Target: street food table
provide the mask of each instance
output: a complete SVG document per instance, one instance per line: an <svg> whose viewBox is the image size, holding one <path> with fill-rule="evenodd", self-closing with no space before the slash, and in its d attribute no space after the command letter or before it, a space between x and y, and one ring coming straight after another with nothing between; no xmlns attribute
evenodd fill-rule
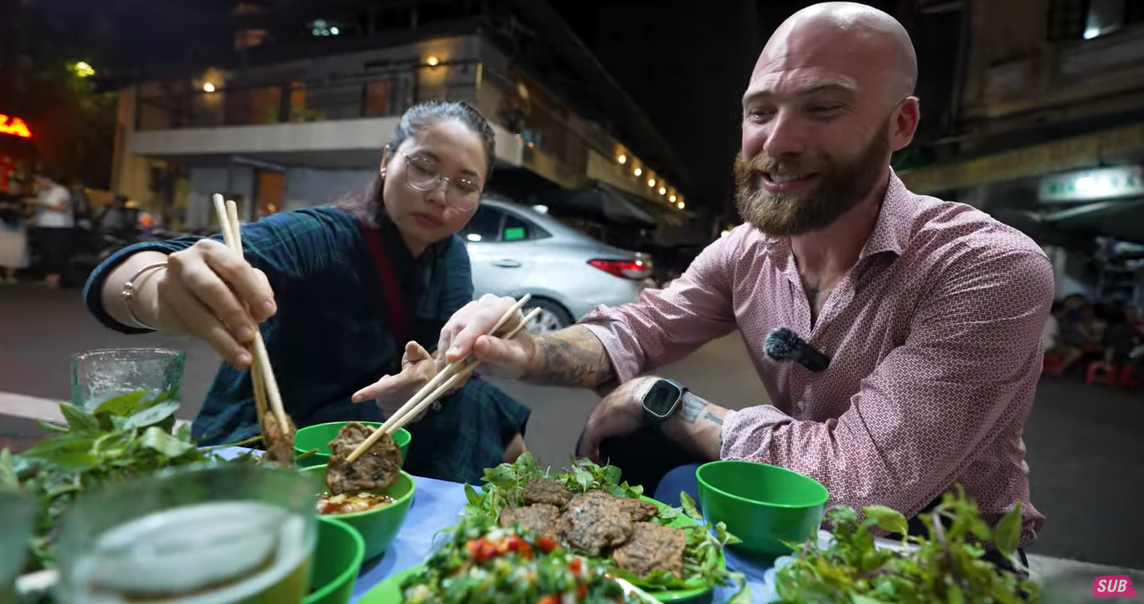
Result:
<svg viewBox="0 0 1144 604"><path fill-rule="evenodd" d="M435 538L442 530L455 524L458 516L466 502L463 485L429 478L415 477L416 489L412 506L396 539L382 557L373 561L367 561L360 573L354 589L352 602L356 602L371 589L388 577L422 562L431 550ZM725 551L729 568L746 574L751 590L752 601L757 603L768 602L774 599L773 592L767 581L769 567L742 560L729 551ZM734 586L717 588L712 604L722 604L735 594Z"/></svg>
<svg viewBox="0 0 1144 604"><path fill-rule="evenodd" d="M463 484L422 477L414 477L415 489L413 503L395 540L380 558L365 561L356 581L351 602L356 603L372 589L386 579L425 560L432 549L438 535L455 524L467 501ZM771 582L773 571L771 565L744 559L729 550L725 550L728 568L744 574L751 591L752 603L766 603L776 599ZM712 604L723 604L735 595L735 586L721 586L715 590ZM245 453L248 449L234 447L216 450L216 454L222 457L230 457Z"/></svg>

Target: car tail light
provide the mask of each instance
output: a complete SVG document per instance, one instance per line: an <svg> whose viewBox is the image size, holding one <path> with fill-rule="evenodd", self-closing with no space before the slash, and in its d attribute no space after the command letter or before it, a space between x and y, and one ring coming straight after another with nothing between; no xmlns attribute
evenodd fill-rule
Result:
<svg viewBox="0 0 1144 604"><path fill-rule="evenodd" d="M650 262L637 259L635 260L616 260L594 259L588 261L588 264L615 276L635 280L644 279L650 274L652 267Z"/></svg>

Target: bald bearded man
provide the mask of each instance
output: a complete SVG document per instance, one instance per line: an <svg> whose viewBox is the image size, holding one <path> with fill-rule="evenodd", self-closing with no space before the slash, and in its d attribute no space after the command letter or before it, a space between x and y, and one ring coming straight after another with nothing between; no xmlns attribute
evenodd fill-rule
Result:
<svg viewBox="0 0 1144 604"><path fill-rule="evenodd" d="M485 297L461 309L445 327L440 344L452 361L469 352L508 375L543 384L613 389L591 413L579 452L621 466L627 479L652 489L672 466L715 459L744 459L782 466L814 477L828 487L833 504L891 506L911 518L928 509L954 484L962 483L992 523L1019 502L1023 507L1022 546L1031 543L1044 519L1030 503L1022 433L1042 364L1040 333L1054 297L1053 272L1045 255L1031 239L971 207L910 193L889 166L891 153L909 145L919 120L915 54L907 32L890 15L856 3L824 3L799 11L778 28L760 55L743 98L742 151L736 161L737 205L745 223L706 248L678 281L632 305L598 309L574 326L551 335L504 340L486 335L513 300ZM731 410L675 383L644 374L737 329L773 404ZM763 353L767 335L784 326L831 359L827 368L773 360Z"/></svg>

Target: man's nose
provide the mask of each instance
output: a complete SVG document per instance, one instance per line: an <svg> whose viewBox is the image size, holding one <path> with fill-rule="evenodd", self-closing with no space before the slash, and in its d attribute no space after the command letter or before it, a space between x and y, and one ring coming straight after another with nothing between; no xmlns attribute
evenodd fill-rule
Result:
<svg viewBox="0 0 1144 604"><path fill-rule="evenodd" d="M765 152L772 157L777 157L802 154L805 150L804 130L800 121L793 111L780 110L771 122L767 126L766 139L763 146Z"/></svg>

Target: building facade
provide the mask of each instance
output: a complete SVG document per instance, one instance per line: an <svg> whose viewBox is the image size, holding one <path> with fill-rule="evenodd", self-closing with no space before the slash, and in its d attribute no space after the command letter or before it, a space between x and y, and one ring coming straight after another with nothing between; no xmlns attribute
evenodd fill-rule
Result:
<svg viewBox="0 0 1144 604"><path fill-rule="evenodd" d="M431 99L463 100L474 105L492 122L496 134L497 170L489 187L521 202L561 203L562 195L589 189L609 192L594 203L601 216L607 217L610 205L627 205L652 228L684 222L686 203L680 168L652 158L662 156L663 141L603 120L580 107L549 82L574 76L553 63L548 71L514 57L490 32L490 23L478 18L411 27L395 23L390 30L334 41L319 52L293 50L285 43L276 48L259 48L266 32L257 28L242 29L235 35L238 60L199 67L170 78L147 78L121 90L112 188L146 204L165 207L172 223L186 230L209 230L213 222L210 195L222 193L238 202L246 221L279 211L327 203L362 190L372 178L401 114L414 104ZM320 42L342 35L336 20L314 19L306 22Z"/></svg>

